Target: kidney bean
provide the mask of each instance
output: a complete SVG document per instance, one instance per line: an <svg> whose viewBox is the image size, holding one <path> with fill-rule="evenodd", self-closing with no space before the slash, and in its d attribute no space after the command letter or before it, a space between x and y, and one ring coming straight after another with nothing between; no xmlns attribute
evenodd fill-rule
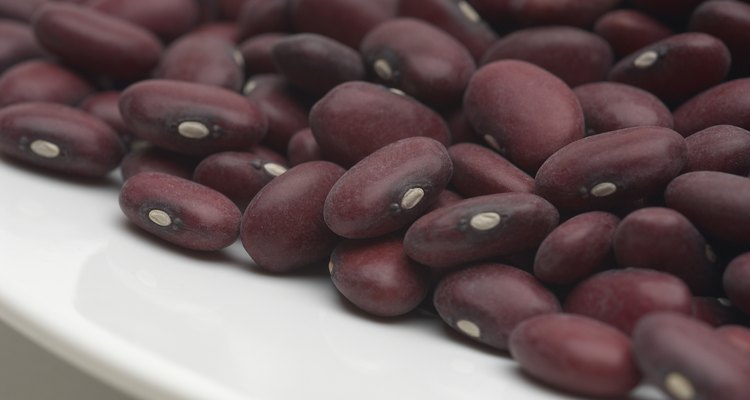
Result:
<svg viewBox="0 0 750 400"><path fill-rule="evenodd" d="M215 37L231 43L236 43L238 40L237 25L235 22L221 21L217 21L201 25L192 30L192 33Z"/></svg>
<svg viewBox="0 0 750 400"><path fill-rule="evenodd" d="M291 35L281 40L272 47L271 51L274 62L279 72L283 75L294 85L303 90L312 94L321 96L340 83L357 80L364 80L366 75L362 59L358 53L344 44L320 35L307 33Z"/></svg>
<svg viewBox="0 0 750 400"><path fill-rule="evenodd" d="M119 107L126 125L133 134L166 149L190 155L205 155L221 151L236 150L246 148L256 143L265 135L268 123L259 106L240 95L225 89L207 85L185 82L165 80L145 80L128 87L120 96Z"/></svg>
<svg viewBox="0 0 750 400"><path fill-rule="evenodd" d="M733 67L739 71L750 72L750 50L747 45L747 33L750 29L750 4L738 1L705 1L693 11L689 23L690 30L709 34L716 37L726 44L730 51Z"/></svg>
<svg viewBox="0 0 750 400"><path fill-rule="evenodd" d="M477 13L485 20L494 25L496 29L502 27L513 26L513 22L510 13L510 4L513 0L464 0L465 5L461 6L463 8L472 9ZM463 1L459 1L460 6Z"/></svg>
<svg viewBox="0 0 750 400"><path fill-rule="evenodd" d="M398 18L383 23L372 29L362 41L360 49L364 61L371 75L375 80L388 86L397 88L425 103L441 108L448 107L459 103L468 82L475 69L474 59L465 47L454 38L425 22L411 18Z"/></svg>
<svg viewBox="0 0 750 400"><path fill-rule="evenodd" d="M494 61L506 59L514 59L526 61L541 67L554 74L571 87L591 82L604 80L613 62L613 56L612 51L608 43L598 36L582 29L565 26L546 26L518 30L507 35L493 44L484 54L481 63L486 64Z"/></svg>
<svg viewBox="0 0 750 400"><path fill-rule="evenodd" d="M667 38L674 34L671 29L658 20L640 11L629 9L615 9L604 14L595 23L593 31L609 43L615 55L619 59L651 44Z"/></svg>
<svg viewBox="0 0 750 400"><path fill-rule="evenodd" d="M228 246L237 239L241 214L234 203L218 192L195 182L168 174L153 172L143 172L132 177L123 184L119 199L120 208L129 220L140 228L166 241L188 249L207 251L219 250Z"/></svg>
<svg viewBox="0 0 750 400"><path fill-rule="evenodd" d="M435 290L433 302L441 318L450 326L465 335L484 344L507 351L509 335L523 321L538 315L560 312L560 305L556 297L531 275L517 268L497 263L486 263L472 266L452 273L441 279Z"/></svg>
<svg viewBox="0 0 750 400"><path fill-rule="evenodd" d="M251 37L240 43L239 48L245 62L245 70L246 76L252 76L257 74L276 73L278 72L277 68L274 63L271 49L278 43L289 35L285 33L267 33Z"/></svg>
<svg viewBox="0 0 750 400"><path fill-rule="evenodd" d="M537 66L523 61L505 60L489 63L478 70L471 79L464 98L464 109L471 124L498 152L526 172L535 172L550 155L567 144L584 137L584 119L581 107L571 89L559 78ZM529 86L529 82L534 82L533 89Z"/></svg>
<svg viewBox="0 0 750 400"><path fill-rule="evenodd" d="M725 325L718 328L716 332L725 338L730 344L734 345L736 349L743 351L748 356L750 356L750 330L746 327L738 325Z"/></svg>
<svg viewBox="0 0 750 400"><path fill-rule="evenodd" d="M671 112L664 103L651 93L633 86L612 82L596 82L578 86L573 90L583 109L587 131L589 135L638 126L659 126L673 129L673 118Z"/></svg>
<svg viewBox="0 0 750 400"><path fill-rule="evenodd" d="M13 0L0 0L0 18L6 18L23 22L29 22L35 10L40 6L49 0L27 0L23 1Z"/></svg>
<svg viewBox="0 0 750 400"><path fill-rule="evenodd" d="M747 156L750 152L750 132L739 127L728 125L717 125L697 132L687 137L685 141L687 146L688 161L683 171L717 171L746 176L750 170L750 160Z"/></svg>
<svg viewBox="0 0 750 400"><path fill-rule="evenodd" d="M59 57L64 61L80 69L117 78L131 79L145 76L157 64L162 51L162 46L157 37L147 30L124 20L94 10L71 4L54 3L50 2L39 8L34 15L32 26L37 39L44 48Z"/></svg>
<svg viewBox="0 0 750 400"><path fill-rule="evenodd" d="M612 239L620 219L612 214L594 211L580 214L564 222L554 229L540 244L533 261L533 273L537 278L546 283L558 285L566 285L576 283L605 268L612 257Z"/></svg>
<svg viewBox="0 0 750 400"><path fill-rule="evenodd" d="M325 158L344 166L351 166L376 150L388 144L407 137L422 136L429 137L437 140L447 147L450 142L450 133L445 122L438 114L412 98L394 93L383 87L365 82L348 82L335 87L312 107L309 117L310 126Z"/></svg>
<svg viewBox="0 0 750 400"><path fill-rule="evenodd" d="M268 122L267 134L264 138L263 143L278 151L285 151L293 134L302 129L307 128L308 124L308 109L305 98L294 90L286 79L279 75L273 74L263 74L255 76L248 80L243 89L245 96L255 101L260 107Z"/></svg>
<svg viewBox="0 0 750 400"><path fill-rule="evenodd" d="M262 34L270 32L292 32L292 24L289 16L290 0L246 0L241 8L237 18L238 22L238 39L243 40Z"/></svg>
<svg viewBox="0 0 750 400"><path fill-rule="evenodd" d="M94 88L86 81L73 72L62 66L43 60L29 60L18 64L6 70L0 77L0 107L16 103L42 101L59 103L69 105L74 105L93 92Z"/></svg>
<svg viewBox="0 0 750 400"><path fill-rule="evenodd" d="M687 173L679 176L670 182L665 191L665 200L667 206L676 210L684 215L700 229L711 235L723 240L738 244L746 245L750 244L750 210L747 206L747 200L750 196L750 179L726 173L709 171L697 171Z"/></svg>
<svg viewBox="0 0 750 400"><path fill-rule="evenodd" d="M466 116L462 108L459 108L443 116L449 128L451 136L451 143L456 144L456 143L473 142L475 143L480 141L481 137L476 133L466 117Z"/></svg>
<svg viewBox="0 0 750 400"><path fill-rule="evenodd" d="M100 12L123 19L148 30L166 42L170 41L188 32L198 21L199 11L197 2L193 0L95 0L87 2L87 6Z"/></svg>
<svg viewBox="0 0 750 400"><path fill-rule="evenodd" d="M141 148L132 150L126 154L122 160L120 171L124 181L139 173L146 172L156 172L168 174L189 180L192 179L193 171L198 163L198 159L152 146L147 145Z"/></svg>
<svg viewBox="0 0 750 400"><path fill-rule="evenodd" d="M285 156L268 147L259 144L250 147L247 151L255 154L262 158L267 160L278 164L285 165L289 164Z"/></svg>
<svg viewBox="0 0 750 400"><path fill-rule="evenodd" d="M634 8L653 14L659 17L673 20L676 19L682 19L688 17L694 8L706 0L632 0L631 3Z"/></svg>
<svg viewBox="0 0 750 400"><path fill-rule="evenodd" d="M678 278L669 274L653 270L633 268L600 272L577 284L567 297L564 306L566 312L584 315L599 320L617 328L630 336L638 321L649 313L660 311L673 311L690 315L692 310L692 298L689 288Z"/></svg>
<svg viewBox="0 0 750 400"><path fill-rule="evenodd" d="M252 153L231 151L213 154L203 159L196 167L192 177L194 181L214 189L225 195L237 205L240 210L244 210L259 190L274 178L286 172L287 168L283 165L268 161Z"/></svg>
<svg viewBox="0 0 750 400"><path fill-rule="evenodd" d="M723 285L726 292L733 305L746 314L750 316L750 253L745 253L731 260L724 272L723 279Z"/></svg>
<svg viewBox="0 0 750 400"><path fill-rule="evenodd" d="M360 309L372 315L388 317L402 315L414 310L427 296L429 289L429 282L426 269L408 258L404 253L401 237L387 237L365 240L345 240L335 248L331 256L329 267L334 285L343 296Z"/></svg>
<svg viewBox="0 0 750 400"><path fill-rule="evenodd" d="M560 208L566 210L586 210L608 208L624 205L662 190L681 170L686 162L687 152L684 140L679 134L667 128L645 126L625 129L600 134L579 140L561 149L551 156L541 167L536 176L536 192Z"/></svg>
<svg viewBox="0 0 750 400"><path fill-rule="evenodd" d="M289 159L289 164L293 166L310 161L323 160L320 148L317 143L314 136L309 128L305 128L295 133L288 142L287 155Z"/></svg>
<svg viewBox="0 0 750 400"><path fill-rule="evenodd" d="M739 352L708 325L686 316L672 313L655 313L643 318L636 328L633 337L633 348L636 361L645 378L659 385L661 389L675 399L709 399L738 400L746 398L750 387L750 358Z"/></svg>
<svg viewBox="0 0 750 400"><path fill-rule="evenodd" d="M438 195L436 201L432 205L432 206L425 211L425 214L434 210L451 205L464 200L464 197L455 192L448 189L443 189Z"/></svg>
<svg viewBox="0 0 750 400"><path fill-rule="evenodd" d="M123 156L124 150L117 134L102 121L82 111L66 106L54 103L34 102L27 102L4 107L0 111L0 153L27 163L47 169L84 177L103 177L118 166Z"/></svg>
<svg viewBox="0 0 750 400"><path fill-rule="evenodd" d="M456 190L464 196L469 197L508 192L526 192L530 193L534 191L534 179L495 152L481 145L470 143L461 143L452 146L448 149L454 168L451 183Z"/></svg>
<svg viewBox="0 0 750 400"><path fill-rule="evenodd" d="M481 196L467 199L433 211L423 216L411 225L406 234L404 241L406 253L416 261L434 268L450 268L465 263L494 257L511 255L534 249L558 223L558 212L550 203L534 194L515 192Z"/></svg>
<svg viewBox="0 0 750 400"><path fill-rule="evenodd" d="M558 313L539 315L523 321L512 331L509 341L509 348L512 356L529 375L556 388L582 395L596 397L625 397L640 381L640 375L633 356L630 338L619 331L596 320L576 315Z"/></svg>
<svg viewBox="0 0 750 400"><path fill-rule="evenodd" d="M523 25L570 25L585 28L590 27L598 17L605 13L619 4L621 0L586 1L570 0L557 1L543 0L511 0L509 8L511 16L517 21Z"/></svg>
<svg viewBox="0 0 750 400"><path fill-rule="evenodd" d="M609 76L610 80L628 84L647 90L667 103L676 103L684 100L723 81L727 74L731 63L731 56L727 47L719 39L707 34L690 32L675 35L642 48L620 60L610 71Z"/></svg>
<svg viewBox="0 0 750 400"><path fill-rule="evenodd" d="M165 49L161 60L154 73L154 77L160 79L166 79L191 82L221 87L234 91L240 91L244 83L244 60L241 53L230 43L221 38L200 34L189 34L181 37Z"/></svg>
<svg viewBox="0 0 750 400"><path fill-rule="evenodd" d="M694 296L692 300L692 317L712 326L717 327L733 323L739 319L736 311L731 305L728 299L724 298L708 297L702 297Z"/></svg>
<svg viewBox="0 0 750 400"><path fill-rule="evenodd" d="M218 4L220 12L220 16L225 19L229 19L233 20L237 19L245 0L216 0Z"/></svg>
<svg viewBox="0 0 750 400"><path fill-rule="evenodd" d="M30 28L25 24L19 22L8 20L0 20L0 73L19 63L29 59L40 58L45 55L44 51L38 45Z"/></svg>
<svg viewBox="0 0 750 400"><path fill-rule="evenodd" d="M323 220L323 209L326 196L333 185L346 172L343 168L326 161L314 161L295 166L273 180L261 189L244 212L241 225L240 238L245 249L259 267L268 271L280 273L289 272L329 257L340 238L329 229Z"/></svg>
<svg viewBox="0 0 750 400"><path fill-rule="evenodd" d="M119 108L119 91L106 91L92 94L87 97L79 104L79 108L100 119L105 122L120 135L121 139L127 143L132 140L132 138L122 118Z"/></svg>
<svg viewBox="0 0 750 400"><path fill-rule="evenodd" d="M675 129L686 137L705 128L717 125L734 125L750 131L750 115L747 111L750 107L750 78L743 78L729 81L719 84L695 96L678 107L674 112Z"/></svg>

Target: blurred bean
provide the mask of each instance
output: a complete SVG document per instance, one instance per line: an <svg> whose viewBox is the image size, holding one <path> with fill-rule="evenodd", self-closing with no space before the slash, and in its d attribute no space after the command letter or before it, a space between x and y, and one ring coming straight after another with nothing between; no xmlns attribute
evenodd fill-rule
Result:
<svg viewBox="0 0 750 400"><path fill-rule="evenodd" d="M289 13L291 0L246 0L242 6L238 18L238 39L242 41L268 32L290 32L292 29Z"/></svg>
<svg viewBox="0 0 750 400"><path fill-rule="evenodd" d="M750 315L750 253L744 253L731 261L724 272L723 279L724 288L733 305L747 315Z"/></svg>
<svg viewBox="0 0 750 400"><path fill-rule="evenodd" d="M119 101L120 91L107 91L92 94L88 96L79 104L79 108L100 119L105 122L120 135L121 139L126 143L132 140L132 136L129 132L122 118L119 108Z"/></svg>
<svg viewBox="0 0 750 400"><path fill-rule="evenodd" d="M716 332L725 338L731 344L736 348L744 352L748 356L750 356L750 329L746 327L738 325L725 325L718 328Z"/></svg>
<svg viewBox="0 0 750 400"><path fill-rule="evenodd" d="M92 0L87 3L88 7L103 13L123 19L150 31L164 41L169 42L187 32L198 22L198 6L196 0Z"/></svg>
<svg viewBox="0 0 750 400"><path fill-rule="evenodd" d="M517 21L523 25L570 25L585 28L590 27L598 17L618 5L622 1L620 0L581 1L577 0L511 0L509 8L511 16Z"/></svg>
<svg viewBox="0 0 750 400"><path fill-rule="evenodd" d="M191 31L194 34L199 34L214 37L231 43L235 43L238 41L237 24L233 22L223 21L217 21L200 25Z"/></svg>
<svg viewBox="0 0 750 400"><path fill-rule="evenodd" d="M726 298L722 298L701 296L694 296L692 300L692 316L696 319L715 327L721 326L734 323L738 320L738 314L736 310Z"/></svg>
<svg viewBox="0 0 750 400"><path fill-rule="evenodd" d="M59 103L69 105L75 105L94 91L93 87L84 79L69 69L51 62L40 60L29 60L18 64L6 70L0 77L0 107L17 103L41 101Z"/></svg>
<svg viewBox="0 0 750 400"><path fill-rule="evenodd" d="M675 129L686 137L705 128L717 125L734 125L750 131L750 115L747 111L750 107L750 78L742 78L721 83L695 96L678 107L674 112Z"/></svg>
<svg viewBox="0 0 750 400"><path fill-rule="evenodd" d="M24 23L8 20L0 20L0 73L19 63L29 59L40 58L45 55L44 51L38 45L30 28Z"/></svg>

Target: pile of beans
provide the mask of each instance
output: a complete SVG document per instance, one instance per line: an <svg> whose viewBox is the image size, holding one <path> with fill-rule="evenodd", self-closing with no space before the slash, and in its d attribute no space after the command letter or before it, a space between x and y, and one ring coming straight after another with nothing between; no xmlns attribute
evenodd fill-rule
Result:
<svg viewBox="0 0 750 400"><path fill-rule="evenodd" d="M74 0L0 0L0 154L54 173L101 179L119 168L123 178L119 203L128 220L159 238L189 249L218 251L239 240L259 269L282 274L305 268L328 268L336 290L365 313L388 318L427 308L467 337L510 354L528 375L562 391L592 397L622 397L643 381L655 384L675 400L746 399L750 396L750 121L750 3L733 0Z"/></svg>

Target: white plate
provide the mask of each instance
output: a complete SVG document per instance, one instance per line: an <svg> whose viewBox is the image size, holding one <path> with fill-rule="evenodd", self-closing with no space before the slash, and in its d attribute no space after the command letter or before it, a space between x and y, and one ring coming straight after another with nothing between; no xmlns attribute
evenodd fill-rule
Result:
<svg viewBox="0 0 750 400"><path fill-rule="evenodd" d="M0 157L0 316L49 350L130 394L147 399L213 400L328 399L428 399L432 400L489 399L567 399L576 397L557 394L530 382L507 356L471 342L450 331L435 317L420 313L401 318L385 320L365 317L340 298L325 273L308 273L289 276L272 276L253 269L249 258L239 243L216 255L182 251L138 231L126 221L117 204L119 181L115 173L107 183L91 183L42 174Z"/></svg>

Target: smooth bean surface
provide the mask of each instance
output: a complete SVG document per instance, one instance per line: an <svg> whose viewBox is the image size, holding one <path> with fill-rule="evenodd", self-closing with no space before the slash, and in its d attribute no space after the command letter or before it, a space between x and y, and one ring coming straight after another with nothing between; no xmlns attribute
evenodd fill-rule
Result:
<svg viewBox="0 0 750 400"><path fill-rule="evenodd" d="M0 75L0 107L23 102L52 102L74 106L95 90L93 86L77 74L65 67L48 61L40 60L29 60L15 65Z"/></svg>
<svg viewBox="0 0 750 400"><path fill-rule="evenodd" d="M724 272L723 279L723 285L728 297L735 306L746 314L750 316L750 253L744 253L731 261Z"/></svg>
<svg viewBox="0 0 750 400"><path fill-rule="evenodd" d="M596 22L593 28L594 32L606 40L610 45L618 59L626 56L644 47L673 35L672 30L658 20L638 10L626 9L617 9L608 12L600 17Z"/></svg>
<svg viewBox="0 0 750 400"><path fill-rule="evenodd" d="M244 60L241 53L235 48L234 44L217 37L200 34L191 34L182 36L167 47L154 73L155 78L190 82L216 86L239 92L244 83Z"/></svg>
<svg viewBox="0 0 750 400"><path fill-rule="evenodd" d="M452 146L448 149L454 168L451 183L454 188L463 195L469 197L508 192L534 192L534 181L532 177L489 148L474 143L461 143Z"/></svg>
<svg viewBox="0 0 750 400"><path fill-rule="evenodd" d="M750 131L750 115L747 111L750 107L750 78L740 78L719 84L695 96L678 107L673 113L675 125L675 130L686 136L712 126L725 124L737 126Z"/></svg>
<svg viewBox="0 0 750 400"><path fill-rule="evenodd" d="M717 125L702 130L691 135L686 138L688 160L683 172L696 171L716 171L745 176L750 172L750 157L746 157L750 152L750 132L742 128L730 125Z"/></svg>

